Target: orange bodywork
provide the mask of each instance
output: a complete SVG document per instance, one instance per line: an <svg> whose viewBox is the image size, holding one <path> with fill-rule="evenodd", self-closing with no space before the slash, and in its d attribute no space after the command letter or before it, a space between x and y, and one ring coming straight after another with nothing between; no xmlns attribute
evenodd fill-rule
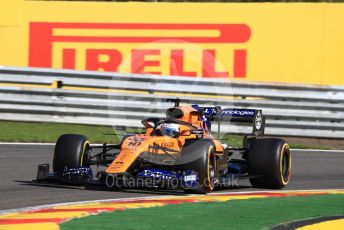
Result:
<svg viewBox="0 0 344 230"><path fill-rule="evenodd" d="M161 150L152 148L152 146L158 146L169 149L176 150L176 152L181 152L186 140L196 138L196 134L191 134L190 127L184 125L180 125L180 135L175 138L167 136L163 136L151 135L152 131L152 128L147 128L145 134L137 134L129 137L124 140L121 146L121 150L119 154L106 170L106 173L110 173L117 174L126 172L129 168L135 161L139 157L141 153L146 152L151 152L157 154L165 154L165 152ZM190 106L180 106L175 108L182 112L182 117L177 118L182 121L187 122L200 129L203 127L202 120L200 120L199 115L197 110ZM223 148L220 142L216 140L213 140L215 144L217 154L223 152ZM207 131L203 129L204 131L203 138L214 139Z"/></svg>

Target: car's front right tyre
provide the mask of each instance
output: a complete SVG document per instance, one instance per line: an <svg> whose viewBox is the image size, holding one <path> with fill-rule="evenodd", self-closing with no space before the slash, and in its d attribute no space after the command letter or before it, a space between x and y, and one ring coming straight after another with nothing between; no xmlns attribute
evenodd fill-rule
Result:
<svg viewBox="0 0 344 230"><path fill-rule="evenodd" d="M53 165L53 171L56 172L62 171L62 170L71 168L88 167L89 165L87 162L87 155L90 148L90 144L86 137L81 135L75 134L66 134L59 137L55 146L54 152Z"/></svg>

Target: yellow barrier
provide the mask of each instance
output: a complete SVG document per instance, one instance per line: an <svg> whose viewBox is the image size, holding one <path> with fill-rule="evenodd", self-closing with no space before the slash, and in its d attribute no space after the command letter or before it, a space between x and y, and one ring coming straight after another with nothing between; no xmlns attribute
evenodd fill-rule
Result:
<svg viewBox="0 0 344 230"><path fill-rule="evenodd" d="M218 77L232 79L260 81L323 84L344 84L343 70L344 50L344 4L291 3L257 3L243 4L213 3L134 3L26 1L20 0L0 0L0 65L19 66L27 66L114 71L133 73L155 73L165 75L184 75L192 77Z"/></svg>

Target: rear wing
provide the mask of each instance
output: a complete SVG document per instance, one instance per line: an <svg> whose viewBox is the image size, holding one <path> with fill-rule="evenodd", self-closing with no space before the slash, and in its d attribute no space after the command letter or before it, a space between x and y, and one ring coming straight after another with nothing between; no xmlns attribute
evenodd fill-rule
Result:
<svg viewBox="0 0 344 230"><path fill-rule="evenodd" d="M265 126L265 118L262 113L262 110L246 109L227 108L223 109L219 106L211 107L199 107L197 104L192 106L199 111L201 117L205 118L207 120L212 121L216 121L220 124L222 121L226 122L243 123L247 123L251 124L253 128L252 133L253 135L258 136L264 134Z"/></svg>

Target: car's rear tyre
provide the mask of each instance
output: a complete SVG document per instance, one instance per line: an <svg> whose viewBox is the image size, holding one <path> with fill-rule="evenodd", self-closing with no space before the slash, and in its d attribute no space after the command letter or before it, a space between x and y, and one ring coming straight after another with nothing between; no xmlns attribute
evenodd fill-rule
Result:
<svg viewBox="0 0 344 230"><path fill-rule="evenodd" d="M59 137L55 146L53 162L53 171L56 172L64 170L66 168L70 168L87 167L89 166L86 161L87 157L87 153L89 152L90 144L86 137L81 135L75 134L66 134Z"/></svg>
<svg viewBox="0 0 344 230"><path fill-rule="evenodd" d="M276 138L261 138L252 141L249 148L248 157L248 166L249 174L253 176L257 175L257 177L250 178L250 182L253 187L258 188L267 188L280 189L287 185L290 181L291 169L291 156L288 144L284 140Z"/></svg>
<svg viewBox="0 0 344 230"><path fill-rule="evenodd" d="M214 188L214 183L216 180L216 166L215 149L213 145L210 141L206 140L196 140L191 142L187 142L183 148L182 153L182 157L187 158L191 156L193 157L189 158L194 160L183 165L183 170L192 170L198 172L198 182L199 186L195 188L184 187L184 191L187 193L200 193L202 194L211 192Z"/></svg>

